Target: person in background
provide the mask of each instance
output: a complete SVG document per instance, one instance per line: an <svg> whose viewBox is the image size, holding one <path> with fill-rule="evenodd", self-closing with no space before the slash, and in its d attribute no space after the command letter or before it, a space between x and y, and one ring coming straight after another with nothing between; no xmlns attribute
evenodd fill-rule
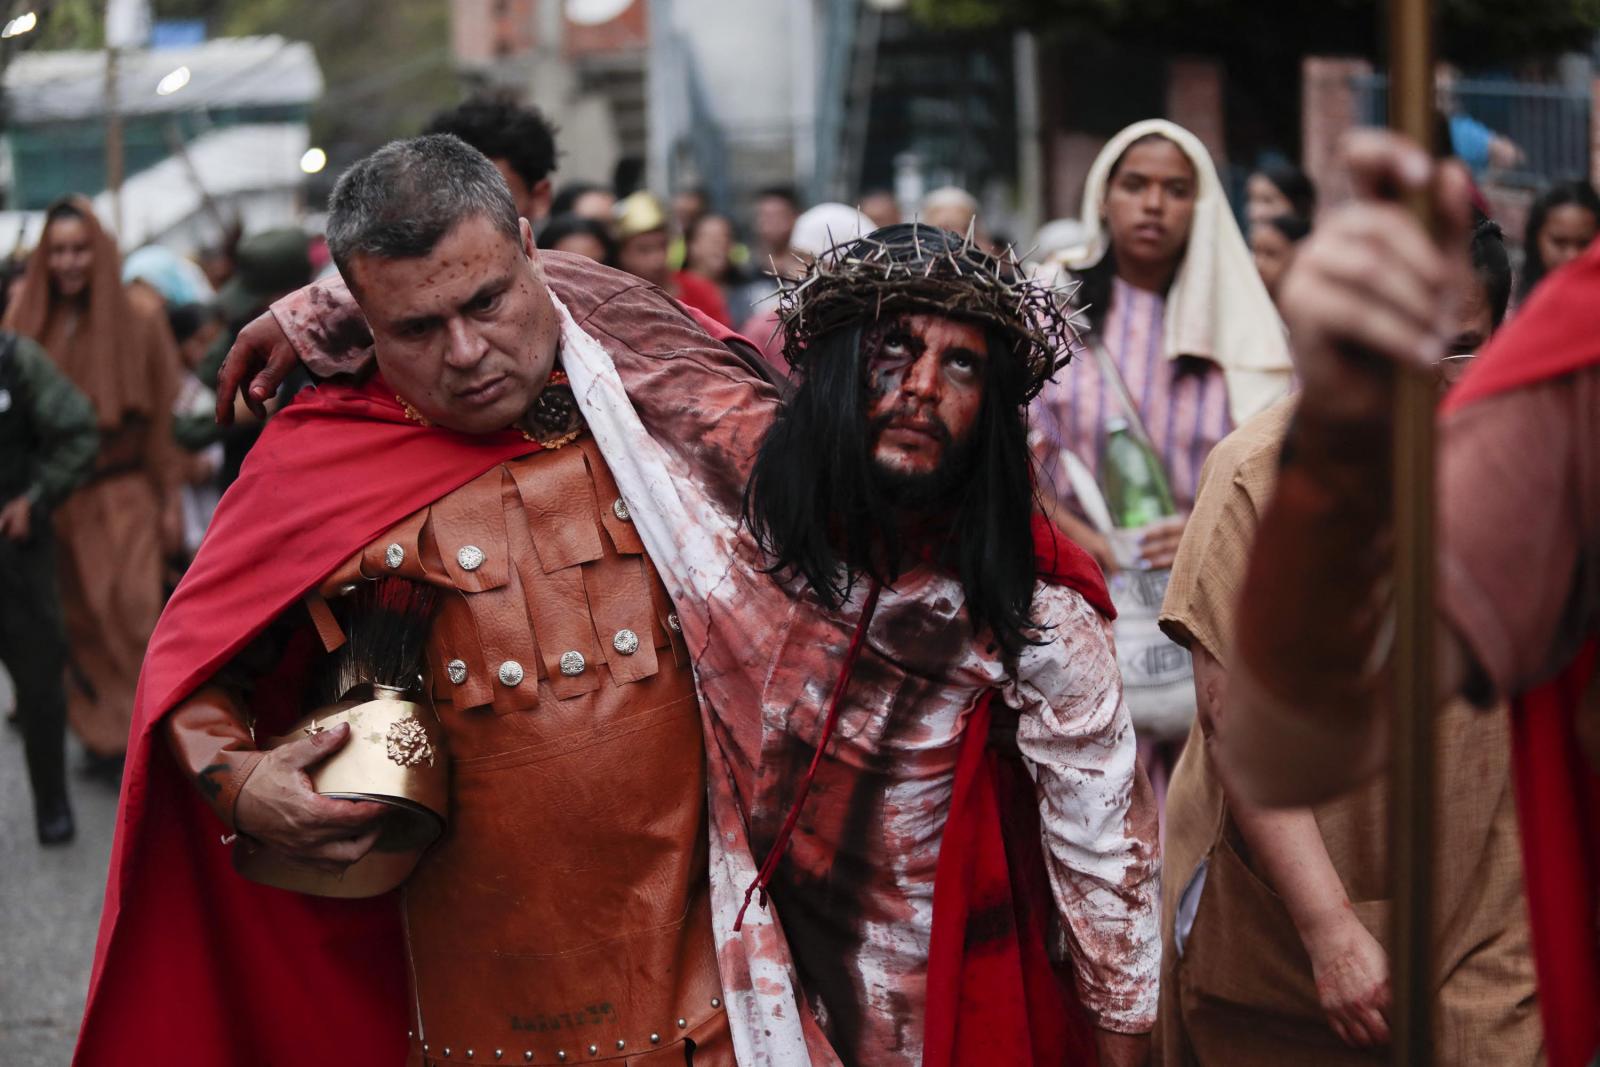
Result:
<svg viewBox="0 0 1600 1067"><path fill-rule="evenodd" d="M1311 222L1315 216L1317 197L1314 183L1299 167L1285 160L1278 160L1262 165L1252 172L1246 183L1246 220L1252 227L1257 223L1285 216L1293 216Z"/></svg>
<svg viewBox="0 0 1600 1067"><path fill-rule="evenodd" d="M609 227L613 224L617 198L610 188L595 182L579 181L564 185L556 194L550 205L551 216L572 215L600 222Z"/></svg>
<svg viewBox="0 0 1600 1067"><path fill-rule="evenodd" d="M1519 304L1526 300L1536 285L1549 273L1582 255L1600 231L1600 197L1587 181L1557 183L1544 191L1533 203L1529 212L1523 247L1525 257L1517 293Z"/></svg>
<svg viewBox="0 0 1600 1067"><path fill-rule="evenodd" d="M551 216L538 235L538 246L543 249L574 253L609 266L615 266L617 251L616 242L608 226L599 221L573 214Z"/></svg>
<svg viewBox="0 0 1600 1067"><path fill-rule="evenodd" d="M67 650L50 513L92 474L98 447L95 409L35 341L10 332L0 332L0 661L13 680L17 700L16 723L22 731L38 841L43 846L66 845L76 834L66 782L65 758Z"/></svg>
<svg viewBox="0 0 1600 1067"><path fill-rule="evenodd" d="M1276 303L1279 283L1292 262L1296 246L1311 232L1311 225L1307 217L1296 215L1280 215L1252 222L1248 242L1257 271L1268 293Z"/></svg>
<svg viewBox="0 0 1600 1067"><path fill-rule="evenodd" d="M181 543L181 506L177 491L178 454L172 435L171 414L179 379L178 355L158 300L134 299L121 282L121 258L113 238L101 227L87 198L69 196L50 205L39 250L31 257L19 297L7 310L4 327L41 343L61 372L91 400L101 436L92 480L61 504L55 514L61 592L70 650L69 722L87 751L90 772L111 782L118 776L126 748L136 682L145 647L163 606L163 556Z"/></svg>
<svg viewBox="0 0 1600 1067"><path fill-rule="evenodd" d="M1461 105L1456 86L1460 79L1460 70L1450 64L1440 64L1435 79L1437 110L1445 122L1450 153L1465 164L1476 178L1481 178L1489 169L1507 169L1519 166L1526 161L1526 153L1515 141L1468 114Z"/></svg>
<svg viewBox="0 0 1600 1067"><path fill-rule="evenodd" d="M214 305L224 324L195 372L202 383L213 389L222 360L243 326L266 310L272 302L310 282L312 274L307 235L298 227L280 227L248 236L240 241L236 250L237 268L232 278L219 291ZM217 478L223 491L237 479L243 460L261 433L261 423L244 410L234 425L225 427L193 418L179 420L183 447L190 452L202 450L219 441L223 447L223 460ZM286 385L279 400L285 402L307 382L301 375Z"/></svg>
<svg viewBox="0 0 1600 1067"><path fill-rule="evenodd" d="M846 204L831 202L816 205L800 215L792 228L790 255L805 271L818 258L831 249L872 232L872 223L864 214ZM767 362L778 371L788 373L789 365L785 355L785 337L780 317L776 293L756 304L754 312L744 323L740 331L743 336L759 347Z"/></svg>
<svg viewBox="0 0 1600 1067"><path fill-rule="evenodd" d="M683 304L699 311L725 326L731 326L726 305L716 285L690 272L671 270L668 260L668 221L661 204L652 194L641 190L618 202L615 226L617 241L615 267L655 285Z"/></svg>
<svg viewBox="0 0 1600 1067"><path fill-rule="evenodd" d="M875 229L903 222L900 206L893 191L886 188L871 188L862 192L858 202L858 210L871 221Z"/></svg>
<svg viewBox="0 0 1600 1067"><path fill-rule="evenodd" d="M1293 376L1283 326L1257 273L1208 153L1192 133L1162 119L1130 125L1110 140L1089 171L1081 215L1088 239L1058 261L1081 286L1075 296L1088 324L1085 358L1045 388L1032 406L1034 452L1041 467L1041 502L1051 518L1113 574L1113 595L1119 597L1119 654L1147 768L1159 797L1195 710L1185 657L1155 627L1155 617L1208 453L1231 429L1287 393ZM1168 487L1167 516L1120 531L1086 491L1097 483L1109 488L1102 463L1111 427L1122 423L1160 470Z"/></svg>
<svg viewBox="0 0 1600 1067"><path fill-rule="evenodd" d="M698 217L688 228L685 241L686 253L684 270L716 285L724 300L732 323L743 322L753 309L747 300L747 287L750 279L739 263L749 253L738 242L732 221L725 216L708 212Z"/></svg>
<svg viewBox="0 0 1600 1067"><path fill-rule="evenodd" d="M536 109L524 105L508 90L475 96L456 107L434 115L424 133L451 133L485 154L495 164L510 188L519 213L536 227L552 212L552 177L557 163L556 128Z"/></svg>
<svg viewBox="0 0 1600 1067"><path fill-rule="evenodd" d="M757 193L753 213L753 231L755 236L754 261L757 270L765 274L781 277L794 277L803 271L803 266L795 261L790 252L791 235L800 213L799 198L793 188L779 185L767 187Z"/></svg>
<svg viewBox="0 0 1600 1067"><path fill-rule="evenodd" d="M1161 1065L1342 1067L1387 1062L1390 998L1384 922L1392 904L1386 878L1387 784L1382 778L1314 807L1268 810L1237 796L1216 773L1212 737L1228 714L1227 681L1234 648L1234 612L1256 528L1275 487L1283 438L1298 403L1291 395L1244 424L1212 452L1160 616L1163 628L1194 655L1199 715L1172 781L1167 806L1162 1007L1157 1043ZM1439 863L1435 887L1438 1062L1529 1067L1540 1060L1541 1039L1532 972L1504 708L1486 714L1457 699L1441 711L1437 725ZM1483 219L1472 236L1470 269L1457 272L1451 347L1463 353L1438 367L1459 369L1503 322L1510 290L1511 270L1498 225Z"/></svg>
<svg viewBox="0 0 1600 1067"><path fill-rule="evenodd" d="M694 223L711 210L705 190L693 185L680 189L671 199L672 229L672 239L669 249L669 261L674 270L683 269L687 260L687 236Z"/></svg>
<svg viewBox="0 0 1600 1067"><path fill-rule="evenodd" d="M215 396L213 388L201 379L198 372L207 353L223 334L225 325L221 313L208 304L192 303L169 308L167 315L184 370L173 412L174 436L185 454L180 486L183 509L183 566L193 559L224 488L220 479L226 456L214 422Z"/></svg>

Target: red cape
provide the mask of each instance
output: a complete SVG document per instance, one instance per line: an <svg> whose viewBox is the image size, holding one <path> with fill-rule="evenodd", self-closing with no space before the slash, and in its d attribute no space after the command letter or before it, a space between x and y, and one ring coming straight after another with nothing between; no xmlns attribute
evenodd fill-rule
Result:
<svg viewBox="0 0 1600 1067"><path fill-rule="evenodd" d="M405 1060L407 987L396 897L344 902L256 886L233 873L221 825L174 762L155 728L165 713L331 571L395 522L500 462L535 449L517 433L470 437L411 424L381 378L360 387L307 392L271 421L218 510L198 557L169 603L151 641L141 675L97 950L74 1063L89 1067L147 1061L151 1056L172 1067L237 1067L312 1062L393 1067ZM293 700L256 712L292 716Z"/></svg>
<svg viewBox="0 0 1600 1067"><path fill-rule="evenodd" d="M1036 790L1020 759L999 754L988 742L994 711L992 690L981 699L964 733L958 756L951 802L936 869L925 1016L923 1067L983 1067L990 1064L1042 1067L1093 1067L1098 1062L1091 1023L1078 1001L1070 967L1059 973L1045 943L1053 904L1042 848ZM1108 620L1116 616L1100 569L1091 557L1041 516L1035 516L1033 530L1040 578L1075 589Z"/></svg>
<svg viewBox="0 0 1600 1067"><path fill-rule="evenodd" d="M1575 732L1575 711L1596 664L1597 643L1593 639L1555 680L1514 697L1512 718L1513 761L1530 920L1547 1051L1551 1067L1589 1067L1600 1047L1600 778L1584 757ZM1600 242L1596 243L1583 257L1544 280L1511 323L1488 346L1444 404L1447 413L1492 396L1600 364Z"/></svg>

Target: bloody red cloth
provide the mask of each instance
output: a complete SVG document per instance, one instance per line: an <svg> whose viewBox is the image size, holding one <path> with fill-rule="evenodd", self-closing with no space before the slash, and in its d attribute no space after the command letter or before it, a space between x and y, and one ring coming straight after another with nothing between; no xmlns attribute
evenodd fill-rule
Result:
<svg viewBox="0 0 1600 1067"><path fill-rule="evenodd" d="M399 520L500 462L537 449L514 431L475 438L409 423L390 389L376 377L360 388L307 392L270 422L218 510L199 554L160 619L141 674L102 919L84 1020L74 1062L87 1067L157 1060L171 1067L308 1063L391 1067L405 1060L407 981L396 896L350 901L311 897L255 885L233 873L222 826L178 769L155 728L165 714L338 565ZM297 702L280 687L263 683L261 693L280 697L276 707L258 701L257 714L291 717Z"/></svg>
<svg viewBox="0 0 1600 1067"><path fill-rule="evenodd" d="M981 698L966 728L958 754L952 798L936 868L925 1016L923 1067L980 1067L991 1064L1044 1067L1094 1067L1098 1062L1091 1023L1078 1000L1071 973L1058 973L1045 944L1053 902L1044 859L1035 785L1019 759L999 753L988 743L994 712L992 690ZM1116 616L1100 570L1091 556L1037 514L1033 526L1036 559L1041 579L1075 589L1108 620Z"/></svg>
<svg viewBox="0 0 1600 1067"><path fill-rule="evenodd" d="M1512 715L1513 764L1532 939L1547 1053L1551 1067L1588 1067L1600 1050L1600 777L1585 759L1575 734L1575 715L1582 695L1595 670L1597 645L1592 639L1573 662L1553 680L1514 697ZM1446 413L1479 400L1600 364L1600 246L1598 242L1582 257L1543 280L1512 322L1496 336L1445 402Z"/></svg>

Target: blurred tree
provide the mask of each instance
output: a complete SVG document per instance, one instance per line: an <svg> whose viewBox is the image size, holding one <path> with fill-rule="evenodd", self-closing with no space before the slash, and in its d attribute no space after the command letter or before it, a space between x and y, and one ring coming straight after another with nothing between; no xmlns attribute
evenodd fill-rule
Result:
<svg viewBox="0 0 1600 1067"><path fill-rule="evenodd" d="M1002 26L1026 27L1038 31L1096 31L1134 36L1150 46L1247 55L1256 48L1272 54L1375 54L1379 40L1379 0L1276 0L1269 4L1253 0L911 0L914 12L929 23L953 29ZM1586 47L1600 26L1600 0L1519 0L1514 5L1498 0L1440 0L1442 52L1453 60L1467 64L1504 62Z"/></svg>
<svg viewBox="0 0 1600 1067"><path fill-rule="evenodd" d="M312 113L312 139L329 153L328 182L348 163L389 140L418 133L433 112L458 100L460 89L450 50L450 10L448 0L407 0L377 4L364 0L153 0L156 18L205 18L214 37L275 33L312 44L326 79L326 91Z"/></svg>

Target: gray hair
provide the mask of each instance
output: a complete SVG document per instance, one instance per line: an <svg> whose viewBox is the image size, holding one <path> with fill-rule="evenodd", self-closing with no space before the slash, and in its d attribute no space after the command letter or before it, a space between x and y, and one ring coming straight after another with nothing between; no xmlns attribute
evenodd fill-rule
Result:
<svg viewBox="0 0 1600 1067"><path fill-rule="evenodd" d="M355 164L342 175L330 196L326 235L330 254L348 283L352 283L351 258L359 254L386 258L412 258L426 256L450 230L468 217L483 216L508 238L520 242L519 218L511 193L499 171L487 157L452 134L433 134L389 143Z"/></svg>

